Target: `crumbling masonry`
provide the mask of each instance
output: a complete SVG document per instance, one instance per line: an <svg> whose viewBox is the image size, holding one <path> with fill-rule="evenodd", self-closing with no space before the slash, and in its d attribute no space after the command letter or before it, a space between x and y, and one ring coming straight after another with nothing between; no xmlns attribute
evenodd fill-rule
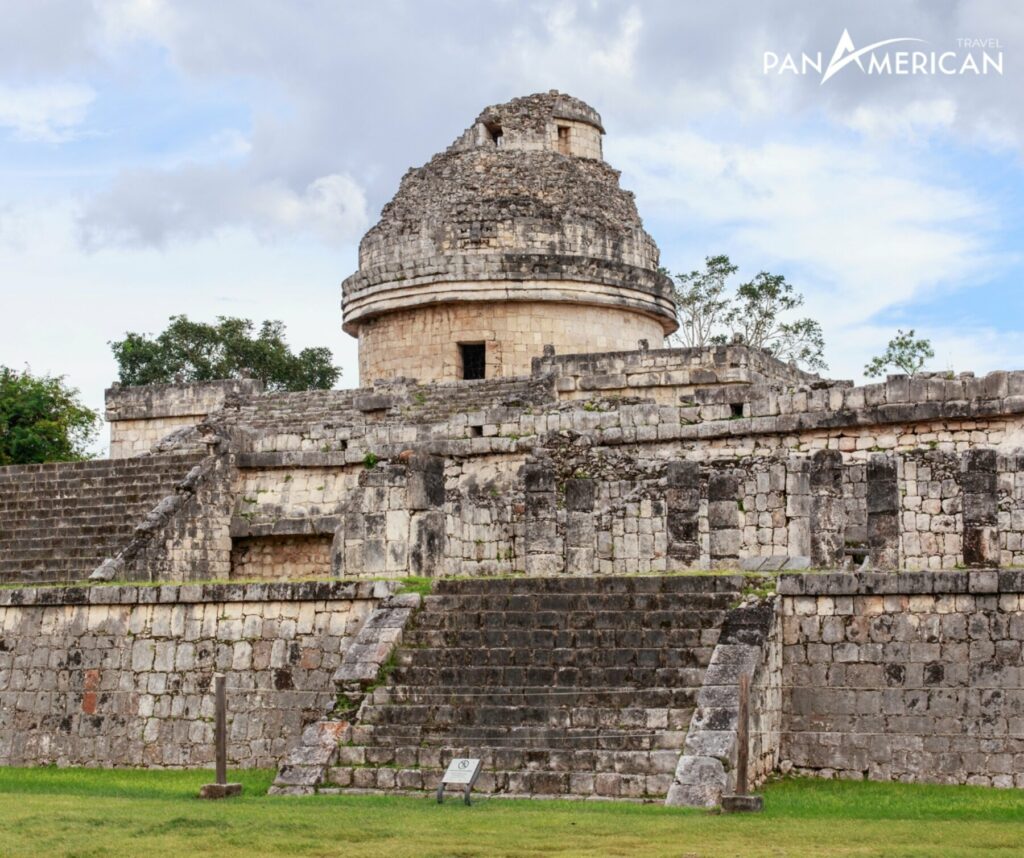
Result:
<svg viewBox="0 0 1024 858"><path fill-rule="evenodd" d="M362 388L266 394L252 380L109 390L110 460L0 469L0 583L0 637L0 763L193 766L209 762L210 679L215 669L229 674L232 764L281 766L273 791L431 790L451 755L481 756L486 770L477 788L504 795L557 795L714 804L733 784L738 676L753 676L752 761L757 780L777 770L835 776L1024 786L1021 655L1024 623L1024 453L1024 372L896 377L868 386L821 379L740 343L705 349L662 349L675 324L670 288L631 197L602 158L600 117L577 99L551 92L491 107L445 152L410 173L360 247L360 269L342 284L346 330L359 337ZM429 595L398 591L409 575L437 579Z"/></svg>

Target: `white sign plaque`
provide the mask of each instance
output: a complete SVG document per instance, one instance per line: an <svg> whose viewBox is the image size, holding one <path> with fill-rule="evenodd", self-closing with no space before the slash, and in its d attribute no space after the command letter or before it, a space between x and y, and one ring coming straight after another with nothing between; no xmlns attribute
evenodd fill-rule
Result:
<svg viewBox="0 0 1024 858"><path fill-rule="evenodd" d="M464 801L466 805L470 804L470 793L481 771L481 760L476 758L454 758L449 764L437 787L437 802L443 802L445 786L449 784L463 787Z"/></svg>
<svg viewBox="0 0 1024 858"><path fill-rule="evenodd" d="M475 779L476 774L480 767L480 760L469 758L456 758L451 761L444 775L443 780L446 784L461 784L459 785L471 784Z"/></svg>

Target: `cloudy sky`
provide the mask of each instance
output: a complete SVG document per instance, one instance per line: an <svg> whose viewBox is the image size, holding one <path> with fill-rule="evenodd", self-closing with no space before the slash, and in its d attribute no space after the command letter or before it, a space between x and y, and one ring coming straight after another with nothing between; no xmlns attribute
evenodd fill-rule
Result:
<svg viewBox="0 0 1024 858"><path fill-rule="evenodd" d="M899 327L912 327L936 343L935 369L1024 368L1024 201L1024 72L1024 20L1015 4L996 0L893 2L614 0L397 0L273 2L269 0L0 0L0 364L66 376L95 407L116 371L107 343L128 330L158 332L175 312L206 320L224 314L284 320L294 346L329 345L344 368L344 385L356 383L355 343L340 330L339 284L356 266L356 245L407 170L449 144L486 105L532 92L558 88L594 104L604 118L606 158L621 171L670 271L691 270L708 254L729 253L747 276L763 268L783 273L806 294L809 310L825 327L832 376L853 378ZM764 73L765 53L823 55L826 67L845 29L856 47L896 37L924 40L887 47L982 55L957 39L998 39L1003 75L869 75L853 62L822 85L820 74Z"/></svg>

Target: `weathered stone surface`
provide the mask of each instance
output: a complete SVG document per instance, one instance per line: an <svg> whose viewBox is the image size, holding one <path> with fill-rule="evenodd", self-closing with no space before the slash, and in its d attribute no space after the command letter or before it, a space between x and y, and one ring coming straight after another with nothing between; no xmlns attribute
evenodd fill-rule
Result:
<svg viewBox="0 0 1024 858"><path fill-rule="evenodd" d="M199 797L203 799L219 799L242 795L242 784L238 783L228 783L222 784L216 783L212 783L201 786L200 790Z"/></svg>
<svg viewBox="0 0 1024 858"><path fill-rule="evenodd" d="M726 614L697 701L697 708L690 723L683 752L677 766L673 784L668 793L667 804L675 806L715 806L735 782L740 675L750 676L750 714L749 782L754 787L775 770L779 758L783 657L778 599L768 599L734 608Z"/></svg>
<svg viewBox="0 0 1024 858"><path fill-rule="evenodd" d="M801 768L851 777L923 777L918 752L943 776L1006 784L1006 757L1024 749L976 744L1014 732L1008 693L1018 686L1020 585L1024 563L1024 453L1013 446L1024 430L1024 373L896 376L866 387L821 379L740 343L696 349L653 349L672 311L653 245L601 154L598 115L572 98L550 94L490 108L450 150L409 175L362 248L359 274L346 283L346 308L387 381L354 390L264 393L242 382L112 390L108 403L116 454L134 459L0 469L0 581L77 583L89 575L140 582L139 587L0 588L0 689L16 698L16 739L0 748L32 759L99 759L182 766L208 737L207 691L189 683L215 669L232 673L241 693L279 695L280 708L239 710L231 739L253 759L281 759L280 736L294 736L310 715L301 701L330 697L330 678L372 685L401 635L411 605L396 599L341 664L341 653L358 629L353 603L391 595L382 579L427 576L484 576L464 608L482 622L470 651L526 684L546 686L557 659L580 670L691 670L707 666L693 746L725 754L719 738L733 728L736 677L759 662L780 664L760 624L683 629L688 610L658 607L673 594L715 599L711 583L649 574L711 568L765 572L823 567L849 570L837 575L782 576L786 664L802 684L786 703L794 717L822 717L851 742L838 756L824 740L807 744ZM660 794L670 774L650 757L628 759L631 770L573 771L556 758L543 773L491 775L495 791L535 793L554 786L621 798ZM420 761L396 756L371 776L354 766L337 777L366 790L413 782ZM521 376L422 384L409 376L456 378L461 369L460 345L487 343L486 374L515 369ZM676 706L614 714L671 735L689 723ZM935 747L955 717L973 726L963 749ZM889 730L930 744L879 750L870 743ZM622 620L628 604L659 619L638 632ZM766 713L783 711L777 686L757 687ZM580 716L607 727L611 707L586 708ZM364 582L278 582L334 575ZM818 710L811 689L833 685ZM609 581L609 592L593 593L590 576ZM570 618L572 637L559 636L559 617ZM573 354L581 338L600 352ZM816 720L796 731L806 740Z"/></svg>
<svg viewBox="0 0 1024 858"><path fill-rule="evenodd" d="M737 596L738 576L694 576L443 580L407 626L389 679L364 700L343 744L324 768L326 789L420 790L434 788L447 761L456 755L482 758L485 771L475 789L498 795L563 796L661 800L669 791L699 682L724 609ZM290 767L281 781L294 779ZM669 615L679 621L667 626Z"/></svg>
<svg viewBox="0 0 1024 858"><path fill-rule="evenodd" d="M212 675L226 673L228 701L228 760L233 768L276 766L308 722L317 720L337 702L331 675L377 600L371 582L282 584L10 589L0 605L0 697L7 701L0 722L0 765L47 765L202 767L212 764L214 751ZM296 757L294 779L302 767L317 764L316 757Z"/></svg>
<svg viewBox="0 0 1024 858"><path fill-rule="evenodd" d="M461 355L455 343L484 343L488 376L523 374L529 370L533 356L541 356L541 344L524 351L523 342L542 327L554 350L568 354L635 347L639 338L659 342L677 325L672 308L670 280L658 270L658 250L643 229L632 196L618 187L618 174L602 161L600 118L592 108L565 94L536 94L489 107L449 149L404 176L397 193L360 245L360 269L343 283L344 329L360 337L360 376L368 381L403 376L425 379L462 378ZM580 389L625 388L626 377L598 376L580 381ZM486 308L487 320L481 330L480 307ZM588 323L568 323L585 315ZM451 283L459 284L454 302Z"/></svg>
<svg viewBox="0 0 1024 858"><path fill-rule="evenodd" d="M1019 654L1024 634L1021 576L989 569L964 573L845 573L783 577L781 581L785 694L781 697L784 726L780 756L785 770L825 776L947 783L989 783L1011 772L1010 760L1020 753L1020 741L1009 726L1015 716L1014 689L1019 681Z"/></svg>

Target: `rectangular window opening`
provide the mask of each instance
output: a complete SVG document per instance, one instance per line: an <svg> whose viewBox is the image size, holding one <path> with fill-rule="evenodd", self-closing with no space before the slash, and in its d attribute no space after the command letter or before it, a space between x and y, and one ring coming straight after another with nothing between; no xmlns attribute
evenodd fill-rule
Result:
<svg viewBox="0 0 1024 858"><path fill-rule="evenodd" d="M494 123L487 123L485 127L496 147L500 147L502 144L503 131L501 125Z"/></svg>
<svg viewBox="0 0 1024 858"><path fill-rule="evenodd" d="M466 380L485 379L486 367L486 347L484 343L460 343L459 347L462 370L462 378Z"/></svg>
<svg viewBox="0 0 1024 858"><path fill-rule="evenodd" d="M570 128L567 126L557 125L558 144L557 147L559 153L567 155L570 154Z"/></svg>
<svg viewBox="0 0 1024 858"><path fill-rule="evenodd" d="M483 437L483 425L470 425L469 428L471 437Z"/></svg>
<svg viewBox="0 0 1024 858"><path fill-rule="evenodd" d="M742 418L743 416L744 407L742 403L730 403L731 417L734 418Z"/></svg>

